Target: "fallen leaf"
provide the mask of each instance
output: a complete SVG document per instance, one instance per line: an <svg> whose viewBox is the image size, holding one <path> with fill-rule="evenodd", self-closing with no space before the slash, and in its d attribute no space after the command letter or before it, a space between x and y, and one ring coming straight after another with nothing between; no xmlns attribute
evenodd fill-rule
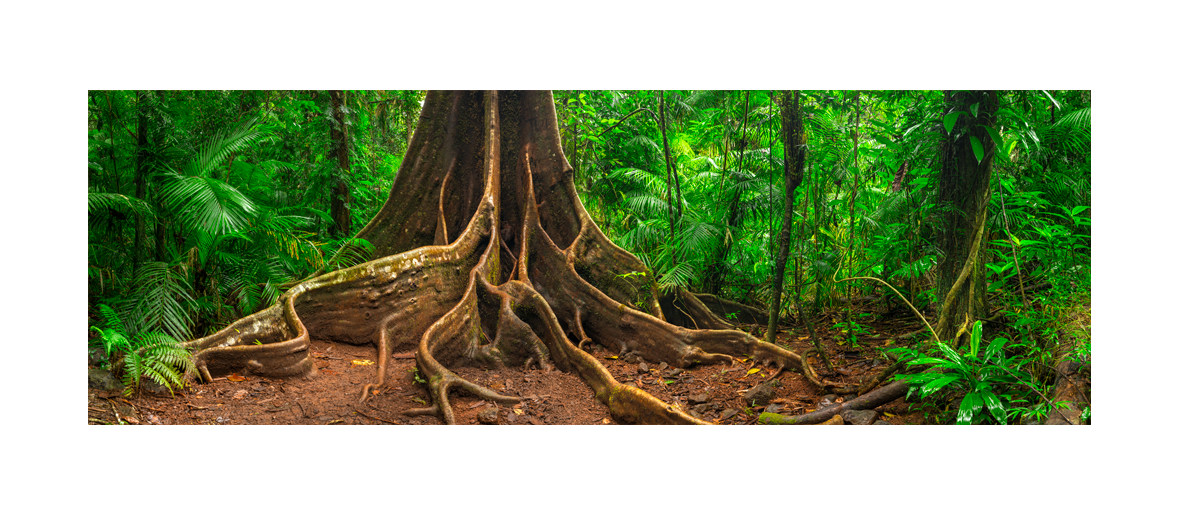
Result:
<svg viewBox="0 0 1180 508"><path fill-rule="evenodd" d="M748 370L745 376L747 376L760 372L761 369L759 368L751 368L753 369Z"/></svg>
<svg viewBox="0 0 1180 508"><path fill-rule="evenodd" d="M244 390L239 390L234 393L232 397L232 399L237 400L247 395L247 390L242 389Z"/></svg>
<svg viewBox="0 0 1180 508"><path fill-rule="evenodd" d="M887 412L883 412L884 416L889 417L896 417L897 415Z"/></svg>
<svg viewBox="0 0 1180 508"><path fill-rule="evenodd" d="M473 403L468 406L469 409L471 409L479 407L485 404L487 402L483 400L479 400L479 401Z"/></svg>
<svg viewBox="0 0 1180 508"><path fill-rule="evenodd" d="M231 374L227 376L227 379L234 382L239 382L244 381L247 379L245 377L235 374Z"/></svg>
<svg viewBox="0 0 1180 508"><path fill-rule="evenodd" d="M610 423L610 419L609 418L605 418L602 420L602 424L608 424Z"/></svg>
<svg viewBox="0 0 1180 508"><path fill-rule="evenodd" d="M424 400L418 397L413 397L411 400L415 402L419 403L423 405L427 405L427 402Z"/></svg>
<svg viewBox="0 0 1180 508"><path fill-rule="evenodd" d="M327 425L331 425L341 423L343 422L343 420L337 419L333 420L332 420L326 423Z"/></svg>
<svg viewBox="0 0 1180 508"><path fill-rule="evenodd" d="M335 371L328 369L323 369L322 372L329 375L338 375L339 373Z"/></svg>
<svg viewBox="0 0 1180 508"><path fill-rule="evenodd" d="M518 408L517 409L513 409L513 412L518 415L523 415L523 410Z"/></svg>
<svg viewBox="0 0 1180 508"><path fill-rule="evenodd" d="M605 358L610 359L618 359L618 356L608 356Z"/></svg>
<svg viewBox="0 0 1180 508"><path fill-rule="evenodd" d="M368 365L372 365L375 363L371 360L363 359L361 360L352 360L351 364L356 365L366 366Z"/></svg>

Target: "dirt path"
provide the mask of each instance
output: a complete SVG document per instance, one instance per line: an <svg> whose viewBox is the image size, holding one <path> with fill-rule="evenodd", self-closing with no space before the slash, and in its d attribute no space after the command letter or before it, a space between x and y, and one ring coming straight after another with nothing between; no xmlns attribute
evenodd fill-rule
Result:
<svg viewBox="0 0 1180 508"><path fill-rule="evenodd" d="M427 396L422 384L415 381L415 362L412 358L391 360L387 386L363 403L358 402L362 386L376 378L375 348L314 340L311 347L318 373L308 379L274 379L234 374L182 391L173 398L143 394L127 400L115 394L90 390L89 413L90 424L114 423L117 419L133 424L346 425L438 425L441 420L430 416L406 417L403 411L426 406ZM621 383L630 383L702 419L719 424L751 424L766 407L779 414L796 415L815 410L824 394L797 373L785 372L776 382L768 405L751 407L742 396L774 371L743 358L734 364L705 365L683 370L623 357L598 348L592 352ZM456 389L450 396L459 424L477 424L477 414L495 407L498 424L571 425L615 424L604 406L594 399L591 389L574 374L556 371L508 369L456 368L456 374L503 393L524 397L525 401L510 407L483 401ZM879 372L885 365L872 347L882 341L866 339L858 347L837 343L829 336L824 342L838 372L828 374L829 379L847 382ZM922 424L923 413L910 411L906 402L898 401L882 408L882 419L893 424ZM809 347L789 329L779 335L789 348L800 351ZM880 329L897 327L881 324Z"/></svg>

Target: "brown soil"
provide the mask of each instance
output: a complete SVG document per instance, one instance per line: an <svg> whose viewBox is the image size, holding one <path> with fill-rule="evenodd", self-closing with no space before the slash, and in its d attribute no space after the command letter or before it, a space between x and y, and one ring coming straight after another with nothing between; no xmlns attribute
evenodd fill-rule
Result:
<svg viewBox="0 0 1180 508"><path fill-rule="evenodd" d="M416 382L414 358L393 358L387 385L363 403L359 402L362 387L376 378L375 347L313 340L311 348L318 372L307 378L272 379L235 373L179 392L173 397L141 394L127 400L118 394L90 390L88 419L91 424L115 423L179 425L192 424L344 425L441 424L441 420L432 416L404 417L405 410L425 407L428 400L423 384ZM477 424L477 413L497 407L499 425L590 425L615 424L604 405L595 400L592 390L572 372L513 369L495 370L462 367L453 369L460 376L502 393L526 398L514 406L495 405L456 389L450 396L458 424ZM647 363L648 372L642 374L639 362L631 363L595 345L592 352L619 382L633 384L664 401L716 424L752 424L766 407L747 407L742 395L770 375L775 370L742 357L734 364L701 365L677 373L672 367ZM863 338L858 346L838 343L831 335L823 340L837 373L817 367L819 374L829 381L850 382L869 377L888 365L875 350L886 340ZM784 372L777 380L772 401L780 415L796 415L815 410L824 393L796 372ZM924 424L923 413L901 399L878 409L884 420L892 424ZM916 328L909 322L870 323L868 335L898 336ZM788 328L779 334L780 344L798 352L810 348L810 341ZM708 394L708 400L702 404L692 403L690 397ZM759 327L742 327L759 337Z"/></svg>

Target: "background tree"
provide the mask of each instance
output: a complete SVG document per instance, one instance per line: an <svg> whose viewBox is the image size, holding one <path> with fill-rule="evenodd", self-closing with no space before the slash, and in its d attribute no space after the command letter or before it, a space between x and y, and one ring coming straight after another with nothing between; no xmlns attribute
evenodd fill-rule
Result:
<svg viewBox="0 0 1180 508"><path fill-rule="evenodd" d="M769 321L764 340L773 342L777 340L777 327L779 319L785 266L791 251L791 234L794 223L794 208L795 192L802 181L805 162L805 139L799 108L799 91L785 91L782 96L781 113L781 136L786 155L783 168L786 189L785 194L783 218L779 240L779 247L775 262L772 286L772 295L769 308Z"/></svg>

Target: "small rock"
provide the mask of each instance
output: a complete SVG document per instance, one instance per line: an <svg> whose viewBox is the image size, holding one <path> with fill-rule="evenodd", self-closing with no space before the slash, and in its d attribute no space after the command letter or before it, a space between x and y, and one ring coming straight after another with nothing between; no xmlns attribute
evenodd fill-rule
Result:
<svg viewBox="0 0 1180 508"><path fill-rule="evenodd" d="M622 384L632 387L638 388L636 384L633 382L629 381Z"/></svg>
<svg viewBox="0 0 1180 508"><path fill-rule="evenodd" d="M140 390L154 395L161 396L169 395L171 392L168 388L164 386L152 379L145 376L140 381Z"/></svg>
<svg viewBox="0 0 1180 508"><path fill-rule="evenodd" d="M842 412L840 416L845 420L846 424L857 425L871 425L880 417L876 411L868 410L853 410L849 409Z"/></svg>
<svg viewBox="0 0 1180 508"><path fill-rule="evenodd" d="M778 413L781 409L783 407L779 404L772 403L766 408L764 412L774 413Z"/></svg>
<svg viewBox="0 0 1180 508"><path fill-rule="evenodd" d="M872 424L875 425L892 425L892 424L885 420L881 420L879 419Z"/></svg>
<svg viewBox="0 0 1180 508"><path fill-rule="evenodd" d="M638 372L642 374L647 374L650 370L649 366L645 362L641 362L638 367Z"/></svg>
<svg viewBox="0 0 1180 508"><path fill-rule="evenodd" d="M243 390L238 390L233 394L232 399L237 400L242 398L248 394L247 390L241 389Z"/></svg>
<svg viewBox="0 0 1180 508"><path fill-rule="evenodd" d="M699 419L703 419L703 418L701 414L694 410L690 409L688 412L689 415L695 418Z"/></svg>
<svg viewBox="0 0 1180 508"><path fill-rule="evenodd" d="M665 362L661 362L658 367L658 370L662 370L661 371L667 368L668 366L669 365Z"/></svg>
<svg viewBox="0 0 1180 508"><path fill-rule="evenodd" d="M123 386L111 372L105 369L89 369L88 374L88 386L94 389L104 391L110 391L121 390Z"/></svg>
<svg viewBox="0 0 1180 508"><path fill-rule="evenodd" d="M513 423L517 420L517 415L513 412L507 412L506 417L506 421L509 423Z"/></svg>
<svg viewBox="0 0 1180 508"><path fill-rule="evenodd" d="M830 405L836 402L839 398L839 396L835 394L827 394L822 397L818 403L818 408L822 408Z"/></svg>
<svg viewBox="0 0 1180 508"><path fill-rule="evenodd" d="M629 352L624 355L622 359L627 363L632 364L641 363L642 359L637 355L632 352Z"/></svg>
<svg viewBox="0 0 1180 508"><path fill-rule="evenodd" d="M720 419L723 420L727 419L741 412L737 409L730 408L722 412Z"/></svg>
<svg viewBox="0 0 1180 508"><path fill-rule="evenodd" d="M695 404L704 404L710 401L710 396L706 391L701 393L696 393L688 396L688 402Z"/></svg>
<svg viewBox="0 0 1180 508"><path fill-rule="evenodd" d="M774 389L765 383L761 383L747 391L743 398L750 406L764 406L774 397Z"/></svg>
<svg viewBox="0 0 1180 508"><path fill-rule="evenodd" d="M683 369L675 368L671 370L662 373L662 377L666 378L670 378L675 377L679 375L684 372Z"/></svg>
<svg viewBox="0 0 1180 508"><path fill-rule="evenodd" d="M477 414L477 421L481 424L493 425L498 423L498 409L493 406L482 411Z"/></svg>

